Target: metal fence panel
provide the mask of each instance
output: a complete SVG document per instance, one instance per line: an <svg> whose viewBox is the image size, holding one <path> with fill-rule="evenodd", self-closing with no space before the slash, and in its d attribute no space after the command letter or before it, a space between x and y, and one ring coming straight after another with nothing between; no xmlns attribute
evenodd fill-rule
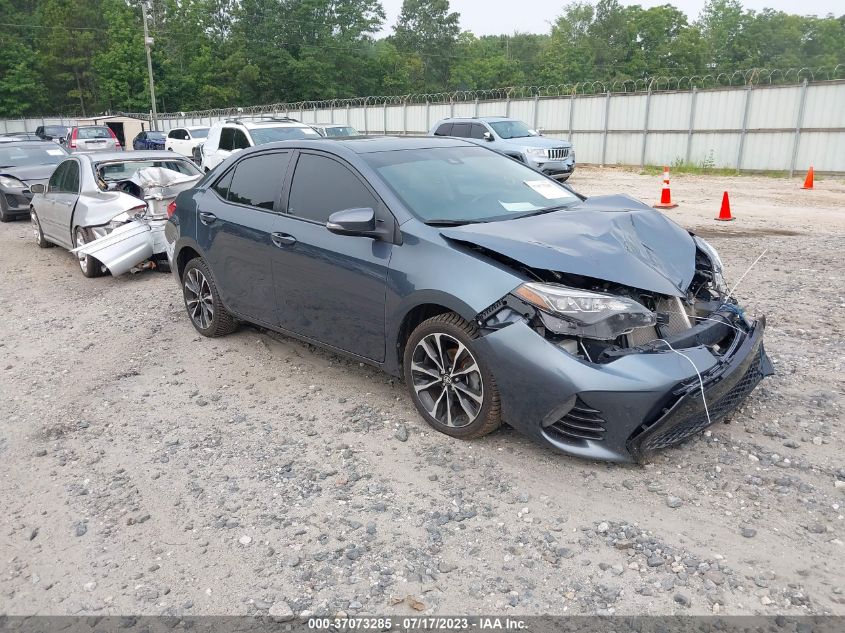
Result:
<svg viewBox="0 0 845 633"><path fill-rule="evenodd" d="M187 125L208 125L233 117L255 119L271 115L290 116L307 123L336 123L352 125L365 134L425 134L441 119L452 116L511 116L543 130L548 137L572 140L579 163L636 165L684 163L751 170L805 171L810 164L822 172L845 172L845 83L835 71L827 80L812 82L800 73L793 74L794 85L765 85L774 74L757 74L755 84L750 74L735 73L729 77L747 82L743 85L726 85L697 89L695 84L707 78L690 78L685 82L660 79L606 85L599 82L572 87L520 88L432 95L413 95L272 105L160 115L159 128L164 131ZM34 131L39 125L74 125L78 119L62 117L33 118L0 120L0 132Z"/></svg>
<svg viewBox="0 0 845 633"><path fill-rule="evenodd" d="M746 91L745 87L726 89L703 91L699 92L697 99L694 127L697 130L730 129L737 130L741 128Z"/></svg>

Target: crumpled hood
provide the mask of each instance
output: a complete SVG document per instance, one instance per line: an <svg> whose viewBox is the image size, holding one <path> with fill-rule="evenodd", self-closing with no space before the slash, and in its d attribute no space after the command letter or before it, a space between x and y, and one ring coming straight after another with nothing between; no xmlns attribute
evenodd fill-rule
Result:
<svg viewBox="0 0 845 633"><path fill-rule="evenodd" d="M439 232L448 239L479 246L517 261L529 267L591 277L670 296L684 296L695 272L695 244L689 233L654 209L628 196L615 195L592 197L569 209L525 218L444 228Z"/></svg>
<svg viewBox="0 0 845 633"><path fill-rule="evenodd" d="M35 165L16 167L5 167L0 170L0 174L12 176L22 181L28 185L39 183L46 184L53 172L56 168L58 164L46 164L42 165Z"/></svg>

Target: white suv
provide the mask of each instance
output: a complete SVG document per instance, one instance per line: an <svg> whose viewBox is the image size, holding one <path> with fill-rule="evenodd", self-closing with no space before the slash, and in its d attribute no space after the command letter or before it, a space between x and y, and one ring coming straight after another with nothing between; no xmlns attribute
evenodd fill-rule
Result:
<svg viewBox="0 0 845 633"><path fill-rule="evenodd" d="M169 131L165 140L165 149L175 152L188 157L193 157L193 148L205 142L209 129L208 127L182 127L172 129Z"/></svg>
<svg viewBox="0 0 845 633"><path fill-rule="evenodd" d="M205 171L209 171L237 151L257 145L278 141L309 138L319 139L320 135L311 127L296 120L285 117L252 121L234 119L214 124L210 129L206 140L202 147L202 166Z"/></svg>

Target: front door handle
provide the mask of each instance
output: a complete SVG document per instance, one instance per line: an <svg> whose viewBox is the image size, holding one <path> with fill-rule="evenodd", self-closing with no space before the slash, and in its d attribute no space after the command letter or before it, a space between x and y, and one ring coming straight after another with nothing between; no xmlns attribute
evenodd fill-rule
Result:
<svg viewBox="0 0 845 633"><path fill-rule="evenodd" d="M217 216L212 213L208 212L200 212L200 218L201 222L205 225L209 225L213 223L217 220Z"/></svg>
<svg viewBox="0 0 845 633"><path fill-rule="evenodd" d="M275 232L271 234L271 239L275 246L281 248L292 245L296 243L296 238L291 235L284 233Z"/></svg>

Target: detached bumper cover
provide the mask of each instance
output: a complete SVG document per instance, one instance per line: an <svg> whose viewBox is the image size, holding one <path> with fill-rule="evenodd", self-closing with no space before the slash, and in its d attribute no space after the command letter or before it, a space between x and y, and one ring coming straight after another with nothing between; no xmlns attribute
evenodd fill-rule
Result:
<svg viewBox="0 0 845 633"><path fill-rule="evenodd" d="M653 423L644 425L633 434L627 443L628 450L636 461L641 461L653 452L679 443L722 420L739 406L764 377L774 373L770 360L765 353L762 334L765 328L765 318L756 322L730 360L715 367L705 375L680 385L670 396L676 401Z"/></svg>
<svg viewBox="0 0 845 633"><path fill-rule="evenodd" d="M75 249L71 252L90 255L103 264L114 277L128 272L134 267L149 259L154 255L165 252L164 227L164 221L149 221L133 220L90 242L81 247Z"/></svg>
<svg viewBox="0 0 845 633"><path fill-rule="evenodd" d="M683 357L669 350L630 354L605 364L589 363L572 356L549 342L523 322L515 323L476 340L487 359L500 393L504 421L537 441L569 454L594 459L625 462L641 461L654 451L680 442L722 419L738 406L764 376L772 372L761 342L766 320L762 319L751 324L747 332L740 334L732 350L723 357L716 356L705 346L682 348ZM704 411L699 373L704 383L704 393L709 409L709 422Z"/></svg>

